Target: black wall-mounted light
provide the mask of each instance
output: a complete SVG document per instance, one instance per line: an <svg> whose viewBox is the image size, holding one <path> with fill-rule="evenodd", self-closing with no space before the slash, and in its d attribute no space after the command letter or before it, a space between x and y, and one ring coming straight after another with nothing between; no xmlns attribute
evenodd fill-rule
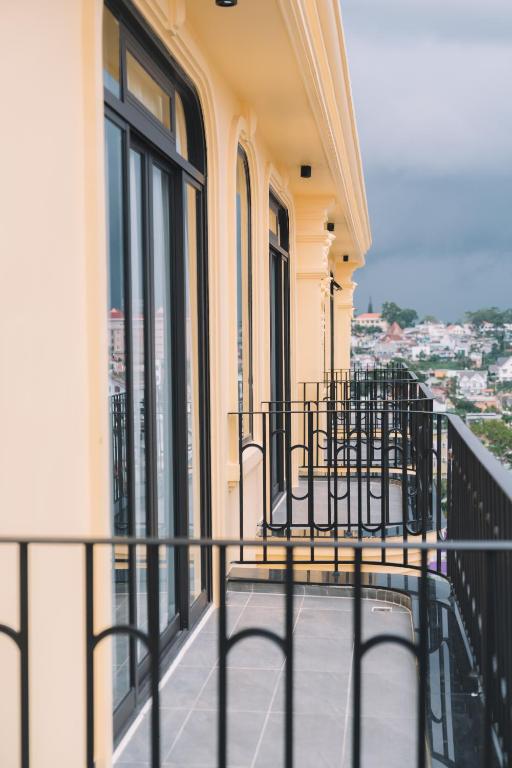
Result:
<svg viewBox="0 0 512 768"><path fill-rule="evenodd" d="M310 178L312 174L312 169L310 165L301 165L300 170L300 174L302 178Z"/></svg>
<svg viewBox="0 0 512 768"><path fill-rule="evenodd" d="M332 232L334 232L335 228L335 226L334 222L327 222L327 231Z"/></svg>
<svg viewBox="0 0 512 768"><path fill-rule="evenodd" d="M233 7L237 5L238 0L216 0L216 5L222 7Z"/></svg>
<svg viewBox="0 0 512 768"><path fill-rule="evenodd" d="M349 256L350 255L346 254L344 255L343 256L343 262L348 262L349 260Z"/></svg>

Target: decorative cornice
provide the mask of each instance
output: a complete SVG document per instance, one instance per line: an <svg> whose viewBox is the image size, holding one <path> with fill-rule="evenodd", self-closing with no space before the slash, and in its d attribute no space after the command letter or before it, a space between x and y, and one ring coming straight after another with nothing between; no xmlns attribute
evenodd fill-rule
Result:
<svg viewBox="0 0 512 768"><path fill-rule="evenodd" d="M360 153L354 114L339 4L339 0L324 0L320 3L313 3L308 0L279 0L280 8L296 53L297 60L322 140L331 172L347 217L347 224L353 238L358 260L361 264L371 243L368 213ZM343 126L348 124L349 128L346 132Z"/></svg>

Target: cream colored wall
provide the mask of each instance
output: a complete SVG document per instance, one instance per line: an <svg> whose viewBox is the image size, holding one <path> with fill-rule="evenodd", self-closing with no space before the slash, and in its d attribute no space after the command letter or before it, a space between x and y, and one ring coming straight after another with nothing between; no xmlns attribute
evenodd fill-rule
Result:
<svg viewBox="0 0 512 768"><path fill-rule="evenodd" d="M108 494L108 464L106 284L101 57L101 3L97 0L8 0L2 4L0 32L0 86L4 108L0 129L3 150L0 195L1 224L0 231L0 404L2 431L0 449L1 535L92 536L109 535ZM30 645L31 767L85 765L83 561L79 550L32 547L29 564L30 602ZM0 637L1 720L0 765L6 768L18 766L17 712L8 693L18 690L17 672L10 641ZM98 655L99 755L111 741L110 658L104 651ZM0 621L17 622L11 592L17 574L0 551ZM110 613L110 581L104 562L99 562L96 606L99 626ZM98 768L107 763L99 757Z"/></svg>
<svg viewBox="0 0 512 768"><path fill-rule="evenodd" d="M3 147L1 197L0 360L5 374L0 379L2 434L0 465L1 508L0 535L110 536L109 485L109 443L107 403L107 307L101 51L102 0L7 0L2 9L0 87L10 118L0 122ZM213 535L238 537L236 422L227 414L237 408L235 213L236 152L239 141L247 151L251 176L253 228L253 264L254 404L269 397L269 310L268 195L270 186L288 208L290 219L292 381L322 377L321 302L332 238L324 231L329 200L293 199L287 174L258 131L258 114L228 87L208 60L187 21L183 1L137 0L138 8L196 85L204 114L208 159L208 243L209 255ZM85 764L83 560L79 549L40 549L30 557L31 613L31 735L33 768L67 768ZM97 655L97 768L109 766L111 747L111 673L108 641ZM0 765L10 768L18 764L17 714L8 696L0 696ZM252 537L261 514L261 461L255 450L247 452L244 466L248 495L246 536ZM0 621L17 623L13 552L0 560L0 584ZM96 630L110 621L110 565L107 553L96 562ZM16 657L9 640L0 636L0 674L3 690L17 690Z"/></svg>

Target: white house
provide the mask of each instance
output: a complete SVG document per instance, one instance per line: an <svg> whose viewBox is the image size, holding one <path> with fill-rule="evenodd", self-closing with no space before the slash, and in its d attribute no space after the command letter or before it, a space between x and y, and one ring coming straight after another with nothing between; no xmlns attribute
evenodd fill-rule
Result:
<svg viewBox="0 0 512 768"><path fill-rule="evenodd" d="M496 375L497 380L501 382L506 381L512 381L512 356L507 357L502 357L498 359L494 367L494 371Z"/></svg>
<svg viewBox="0 0 512 768"><path fill-rule="evenodd" d="M366 327L374 327L379 328L383 331L387 330L388 325L386 321L382 319L381 313L362 313L355 318L355 324L360 325Z"/></svg>
<svg viewBox="0 0 512 768"><path fill-rule="evenodd" d="M457 386L459 395L469 398L482 394L487 387L487 371L465 370L457 372Z"/></svg>

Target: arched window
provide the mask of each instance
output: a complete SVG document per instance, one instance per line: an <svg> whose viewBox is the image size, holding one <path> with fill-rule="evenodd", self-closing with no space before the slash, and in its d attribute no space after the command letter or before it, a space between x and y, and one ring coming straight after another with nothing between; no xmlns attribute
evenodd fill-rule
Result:
<svg viewBox="0 0 512 768"><path fill-rule="evenodd" d="M248 163L245 151L239 145L237 159L236 188L236 241L237 263L237 340L238 378L238 409L247 413L243 419L243 431L244 437L252 436L253 424L252 412L253 408L252 320L252 276L251 231L251 196Z"/></svg>

